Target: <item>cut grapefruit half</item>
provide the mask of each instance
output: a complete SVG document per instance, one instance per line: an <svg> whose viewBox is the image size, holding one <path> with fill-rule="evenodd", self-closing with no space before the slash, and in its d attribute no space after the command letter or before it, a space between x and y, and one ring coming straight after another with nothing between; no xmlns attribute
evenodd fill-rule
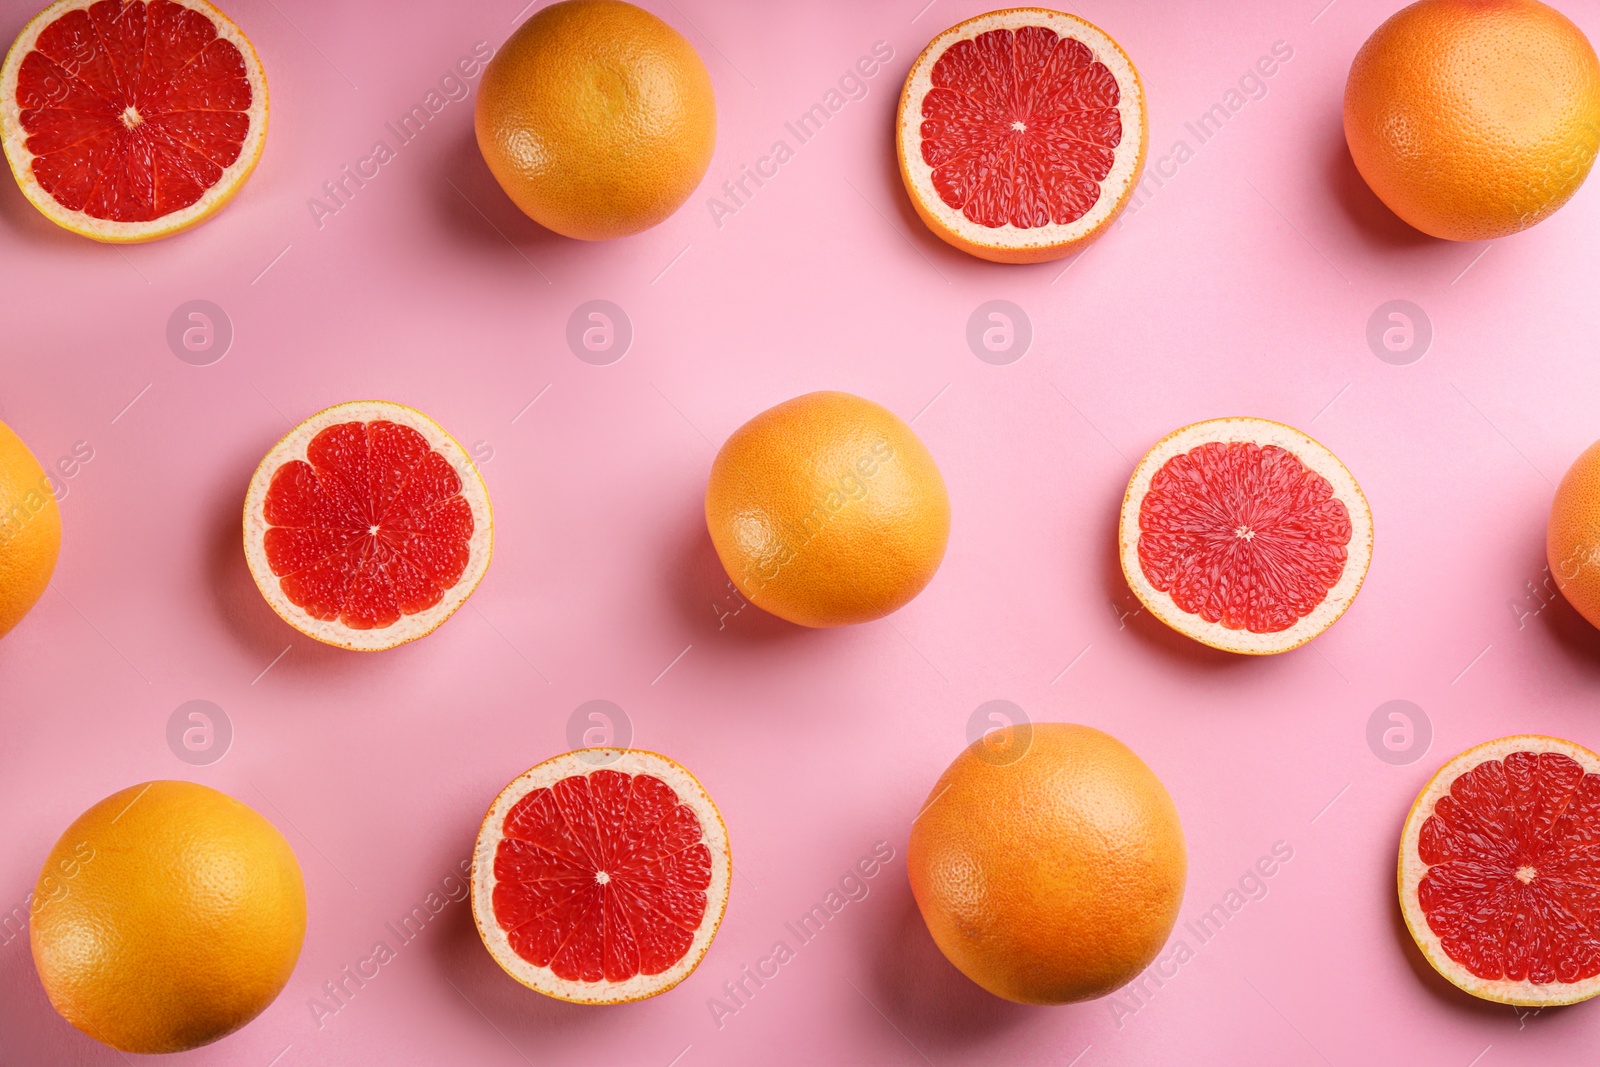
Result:
<svg viewBox="0 0 1600 1067"><path fill-rule="evenodd" d="M732 870L727 829L713 801L693 775L669 758L637 749L584 749L542 762L505 787L490 807L477 837L472 874L472 909L481 938L498 964L520 984L555 998L581 1004L612 1004L644 999L670 990L695 970L717 932L727 904Z"/></svg>
<svg viewBox="0 0 1600 1067"><path fill-rule="evenodd" d="M1293 650L1326 630L1345 612L1359 591L1371 558L1373 527L1368 503L1348 469L1324 446L1289 426L1263 419L1232 417L1191 424L1166 436L1147 453L1133 472L1122 506L1119 533L1121 565L1131 589L1150 612L1173 629L1211 647L1242 654L1265 655Z"/></svg>
<svg viewBox="0 0 1600 1067"><path fill-rule="evenodd" d="M278 615L308 637L347 649L369 651L386 649L428 635L463 604L486 572L492 552L492 514L486 485L464 449L434 421L410 407L383 401L357 401L330 407L299 424L266 455L250 481L243 516L245 556L259 590Z"/></svg>
<svg viewBox="0 0 1600 1067"><path fill-rule="evenodd" d="M207 0L57 0L24 27L0 68L0 135L12 172L27 199L55 224L105 243L136 243L172 235L204 221L226 204L244 184L262 154L268 118L267 83L256 51L239 28Z"/></svg>
<svg viewBox="0 0 1600 1067"><path fill-rule="evenodd" d="M1503 1004L1537 1007L1571 1004L1600 995L1600 755L1569 741L1542 735L1518 735L1487 742L1456 755L1433 776L1412 806L1402 832L1398 865L1398 897L1407 927L1428 962L1451 983L1476 997Z"/></svg>
<svg viewBox="0 0 1600 1067"><path fill-rule="evenodd" d="M948 243L980 258L1003 263L1032 263L1060 258L1098 237L1123 209L1139 180L1147 153L1148 121L1142 84L1130 59L1110 36L1079 17L1043 8L1013 8L970 18L936 36L912 65L900 99L897 122L897 150L902 178L914 208L933 232Z"/></svg>

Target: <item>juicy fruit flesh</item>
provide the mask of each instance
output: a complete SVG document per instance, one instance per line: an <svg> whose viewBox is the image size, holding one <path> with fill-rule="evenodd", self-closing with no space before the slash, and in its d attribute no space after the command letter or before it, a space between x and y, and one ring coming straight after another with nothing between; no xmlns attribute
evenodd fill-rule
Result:
<svg viewBox="0 0 1600 1067"><path fill-rule="evenodd" d="M1039 25L993 30L956 42L937 59L930 74L933 87L922 100L922 158L932 169L933 184L943 202L980 226L1031 228L1072 223L1087 214L1098 201L1122 139L1121 90L1110 70L1081 42Z"/></svg>
<svg viewBox="0 0 1600 1067"><path fill-rule="evenodd" d="M1208 442L1169 460L1156 474L1140 507L1138 555L1145 576L1155 588L1168 593L1180 609L1231 629L1271 634L1288 629L1322 603L1343 574L1353 530L1347 506L1334 496L1331 484L1282 447L1246 442Z"/></svg>
<svg viewBox="0 0 1600 1067"><path fill-rule="evenodd" d="M265 500L265 553L286 597L313 617L361 630L382 628L434 606L460 580L469 562L474 519L456 470L416 429L383 420L337 424L323 429L308 443L305 460L291 460L275 471Z"/></svg>
<svg viewBox="0 0 1600 1067"><path fill-rule="evenodd" d="M1456 779L1422 827L1418 842L1419 856L1430 868L1417 887L1417 900L1447 955L1481 979L1572 983L1600 975L1600 805L1600 778L1563 753L1518 752L1479 764Z"/></svg>
<svg viewBox="0 0 1600 1067"><path fill-rule="evenodd" d="M64 207L114 222L147 222L196 204L238 158L249 131L252 94L243 57L234 42L218 37L214 23L203 14L167 0L106 0L65 14L40 32L33 50L19 64L17 95L33 173L43 189Z"/></svg>
<svg viewBox="0 0 1600 1067"><path fill-rule="evenodd" d="M687 954L707 912L712 859L698 818L665 782L651 775L601 770L573 776L527 794L507 814L494 859L495 885L492 900L494 914L517 956L568 981L615 982L664 972Z"/></svg>

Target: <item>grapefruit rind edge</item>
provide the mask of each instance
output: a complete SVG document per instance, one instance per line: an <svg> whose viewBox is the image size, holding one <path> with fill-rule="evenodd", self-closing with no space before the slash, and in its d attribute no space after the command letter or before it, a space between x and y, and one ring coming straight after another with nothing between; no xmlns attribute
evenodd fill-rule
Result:
<svg viewBox="0 0 1600 1067"><path fill-rule="evenodd" d="M1135 467L1125 494L1119 521L1119 558L1127 584L1147 610L1167 626L1210 647L1242 655L1273 655L1299 648L1332 626L1352 604L1363 582L1372 557L1373 525L1369 504L1351 473L1329 449L1297 429L1271 420L1237 416L1200 421L1173 431L1151 448ZM1235 630L1183 610L1167 592L1156 589L1145 574L1138 555L1140 507L1157 472L1174 457L1209 442L1275 444L1293 453L1302 464L1328 481L1348 512L1353 529L1341 577L1316 609L1285 630L1271 633Z"/></svg>
<svg viewBox="0 0 1600 1067"><path fill-rule="evenodd" d="M1458 777L1482 763L1501 759L1514 752L1560 752L1577 761L1586 773L1600 774L1600 755L1573 742L1547 735L1523 734L1494 739L1465 750L1446 762L1423 787L1407 816L1401 835L1397 868L1397 888L1400 907L1407 929L1427 962L1446 980L1470 995L1491 1002L1521 1007L1552 1007L1577 1003L1600 995L1600 975L1572 983L1551 982L1540 985L1527 980L1482 979L1451 959L1443 948L1442 940L1431 928L1417 898L1419 884L1429 868L1420 858L1419 845L1421 831L1439 799L1446 795Z"/></svg>
<svg viewBox="0 0 1600 1067"><path fill-rule="evenodd" d="M21 62L33 48L41 32L68 11L88 8L99 0L58 0L26 23L0 65L0 142L14 178L25 197L42 214L66 230L108 244L136 244L171 236L199 225L227 205L247 181L262 156L269 118L269 94L264 69L251 41L227 15L206 0L170 0L208 16L220 37L233 42L240 50L252 92L251 127L238 156L198 201L187 207L152 220L131 223L97 218L79 210L66 208L41 186L31 169L32 155L26 147L27 134L22 125L17 89Z"/></svg>
<svg viewBox="0 0 1600 1067"><path fill-rule="evenodd" d="M601 1005L631 1002L665 993L687 978L704 958L725 914L731 885L731 850L726 825L712 798L693 774L672 759L647 750L595 748L566 753L541 762L515 779L499 793L485 815L474 848L471 882L472 911L480 936L491 956L516 982L552 998L578 1004ZM549 787L559 780L600 770L615 770L632 775L647 774L660 779L697 815L711 859L711 883L707 890L707 912L687 952L672 967L658 975L639 974L621 983L570 981L555 976L549 968L536 966L517 955L493 913L494 863L506 816L518 801L534 790Z"/></svg>
<svg viewBox="0 0 1600 1067"><path fill-rule="evenodd" d="M247 565L263 597L279 617L300 632L320 642L353 651L383 651L428 635L440 626L466 602L487 571L493 552L493 514L487 487L467 452L442 426L418 410L392 401L349 401L319 411L296 426L267 453L252 476L243 508L243 539ZM307 445L315 435L332 424L385 420L416 429L453 467L461 481L461 494L472 510L474 529L469 545L469 567L438 604L381 629L357 630L336 621L312 619L282 593L280 583L265 555L264 538L269 526L264 515L265 500L275 470L294 459L304 460Z"/></svg>
<svg viewBox="0 0 1600 1067"><path fill-rule="evenodd" d="M901 93L896 120L896 147L901 175L912 205L927 226L942 239L965 252L993 262L1026 264L1058 259L1096 240L1118 217L1140 181L1148 150L1148 114L1142 82L1129 56L1109 34L1078 16L1044 8L1007 8L965 20L935 36L913 62ZM1123 139L1115 151L1113 169L1100 184L1101 194L1091 210L1073 223L1024 229L1008 225L992 228L972 222L937 196L932 181L932 170L921 155L921 102L932 87L931 72L936 60L955 43L995 29L1014 29L1020 24L1046 26L1061 35L1074 37L1111 70L1121 91ZM1129 134L1136 129L1138 137L1134 151Z"/></svg>

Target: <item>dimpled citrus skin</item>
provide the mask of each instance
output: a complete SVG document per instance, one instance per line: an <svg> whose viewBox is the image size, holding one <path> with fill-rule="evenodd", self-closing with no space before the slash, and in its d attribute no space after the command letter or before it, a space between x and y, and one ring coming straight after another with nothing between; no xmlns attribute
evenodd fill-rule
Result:
<svg viewBox="0 0 1600 1067"><path fill-rule="evenodd" d="M1591 169L1600 140L1600 61L1582 31L1558 11L1534 0L1423 0L1399 11L1375 31L1354 58L1344 97L1344 128L1353 160L1369 186L1400 218L1429 235L1456 241L1489 240L1530 227L1556 211L1578 190Z"/></svg>
<svg viewBox="0 0 1600 1067"><path fill-rule="evenodd" d="M48 586L59 552L61 528L58 506L45 473L25 443L5 424L0 422L0 638L10 631L36 603Z"/></svg>
<svg viewBox="0 0 1600 1067"><path fill-rule="evenodd" d="M1560 481L1553 499L1547 531L1547 558L1549 569L1564 597L1592 625L1600 628L1600 442L1595 442L1577 458Z"/></svg>
<svg viewBox="0 0 1600 1067"><path fill-rule="evenodd" d="M660 223L680 207L705 175L715 144L716 110L710 74L690 43L658 17L621 0L568 0L541 9L516 30L487 67L476 103L475 126L479 148L499 184L522 211L549 230L580 240L601 240L634 234Z"/></svg>
<svg viewBox="0 0 1600 1067"><path fill-rule="evenodd" d="M219 1039L249 1022L270 1004L287 983L300 953L306 922L305 892L298 861L280 833L254 810L223 793L191 782L158 781L123 789L88 809L61 837L41 870L30 929L34 963L56 1011L81 1031L127 1053L164 1053L191 1049Z"/></svg>
<svg viewBox="0 0 1600 1067"><path fill-rule="evenodd" d="M710 536L729 577L746 600L791 622L810 627L828 627L874 620L901 608L929 583L944 556L950 525L949 498L933 457L907 424L883 406L845 392L815 392L789 400L760 414L734 432L714 460L704 505Z"/></svg>
<svg viewBox="0 0 1600 1067"><path fill-rule="evenodd" d="M1079 724L1045 723L1004 727L1011 737L979 740L959 755L933 788L911 831L906 861L912 891L934 941L954 966L994 995L1026 1004L1061 1004L1102 996L1130 981L1156 957L1175 924L1186 878L1186 850L1176 808L1160 780L1128 747L1103 732ZM1024 755L1009 764L992 754L1023 748Z"/></svg>

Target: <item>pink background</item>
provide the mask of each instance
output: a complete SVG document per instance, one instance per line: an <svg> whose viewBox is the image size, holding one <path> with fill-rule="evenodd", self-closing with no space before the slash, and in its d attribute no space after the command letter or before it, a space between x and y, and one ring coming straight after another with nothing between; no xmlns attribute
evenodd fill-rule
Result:
<svg viewBox="0 0 1600 1067"><path fill-rule="evenodd" d="M500 193L474 149L470 101L452 103L339 213L316 225L307 204L480 41L500 46L523 0L351 4L234 0L227 8L258 46L272 86L272 121L263 163L233 206L188 236L118 251L58 231L0 181L7 338L0 415L47 464L86 440L95 455L66 485L63 552L50 593L0 647L6 722L0 741L0 910L22 905L48 847L82 809L118 788L156 777L193 778L241 797L279 825L302 859L312 907L306 947L289 988L255 1024L181 1061L197 1064L792 1064L1513 1063L1592 1050L1600 1021L1592 1005L1522 1016L1460 995L1427 971L1400 924L1393 893L1394 843L1411 799L1440 760L1508 732L1547 731L1594 746L1600 640L1567 606L1539 598L1551 484L1596 435L1600 195L1592 187L1534 231L1485 246L1434 242L1402 226L1363 186L1343 145L1338 109L1350 57L1397 0L1140 4L1093 0L1076 9L1120 40L1146 79L1153 164L1184 139L1194 154L1084 260L1011 269L963 257L924 231L901 190L889 132L901 80L925 41L984 2L775 3L650 0L704 55L719 93L719 143L705 186L676 217L639 238L586 246L541 232ZM982 702L1011 699L1034 719L1088 722L1123 738L1164 778L1182 813L1192 858L1183 920L1194 921L1280 840L1294 858L1150 996L1039 1010L994 1000L945 964L920 924L904 876L906 828ZM728 820L739 874L721 932L698 972L671 994L629 1007L581 1008L541 998L504 977L480 945L465 904L452 904L336 1013L317 1020L308 1003L467 857L483 811L504 782L567 745L568 716L595 697L625 708L636 744L674 755L703 779ZM277 621L254 590L239 549L239 506L253 466L289 425L328 404L372 396L425 409L480 455L496 508L496 559L470 605L428 640L371 657L318 646ZM1209 653L1136 614L1114 560L1115 513L1134 459L1173 427L1226 413L1282 419L1322 439L1360 478L1376 513L1377 551L1365 589L1343 621L1308 649L1262 661ZM821 387L865 394L911 419L943 468L955 512L949 555L929 589L889 621L812 633L735 606L704 531L700 499L714 449L742 421L775 402ZM0 1063L120 1063L51 1012L19 937L0 944ZM880 39L894 50L886 69L720 228L706 198L768 147ZM971 311L995 297L1023 306L1035 328L1031 351L1007 367L980 362L964 341ZM567 316L596 297L624 307L636 334L620 363L590 366L567 350ZM196 297L222 306L237 336L220 363L188 366L166 346L167 317ZM219 763L191 768L167 748L167 718L192 698L221 705L237 735ZM1432 749L1408 766L1383 763L1366 743L1368 716L1390 699L1413 700L1433 723ZM881 840L896 857L815 941L797 947L784 929ZM1367 318L1391 298L1420 304L1436 334L1420 363L1386 364L1366 344ZM1186 129L1281 40L1294 56L1204 145ZM707 1002L783 937L797 956L719 1027ZM37 0L4 0L0 37L17 32ZM1593 7L1567 4L1587 33L1600 33Z"/></svg>

